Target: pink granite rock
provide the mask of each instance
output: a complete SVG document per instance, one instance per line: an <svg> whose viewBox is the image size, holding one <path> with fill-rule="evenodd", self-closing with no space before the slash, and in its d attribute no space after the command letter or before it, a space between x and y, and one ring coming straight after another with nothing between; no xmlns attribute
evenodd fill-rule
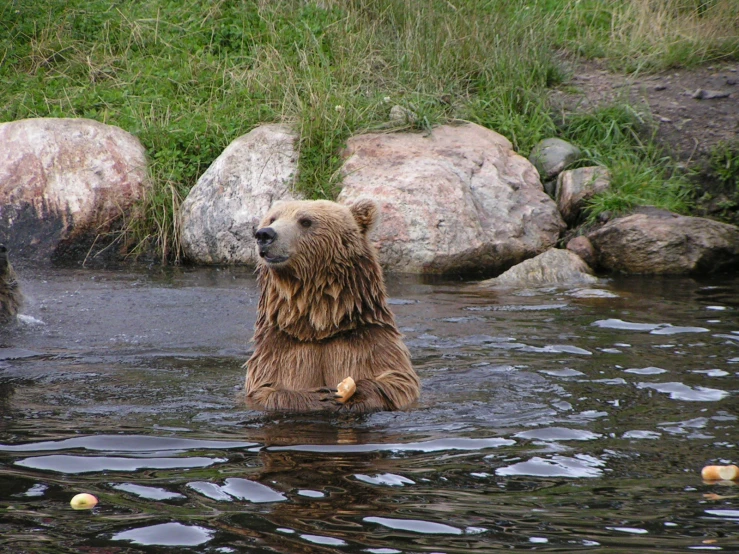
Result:
<svg viewBox="0 0 739 554"><path fill-rule="evenodd" d="M138 139L119 128L86 119L64 119L38 118L0 124L0 240L13 250L15 257L40 261L82 259L110 243L112 236L108 234L122 219L127 210L143 197L148 187L145 151Z"/></svg>
<svg viewBox="0 0 739 554"><path fill-rule="evenodd" d="M375 199L381 206L382 218L373 235L380 252L381 261L388 271L419 273L498 272L553 247L564 225L555 204L544 192L537 172L530 162L513 151L511 143L502 135L474 124L438 126L431 134L400 133L359 135L349 139L342 169L343 187L337 201L349 203L364 195Z"/></svg>

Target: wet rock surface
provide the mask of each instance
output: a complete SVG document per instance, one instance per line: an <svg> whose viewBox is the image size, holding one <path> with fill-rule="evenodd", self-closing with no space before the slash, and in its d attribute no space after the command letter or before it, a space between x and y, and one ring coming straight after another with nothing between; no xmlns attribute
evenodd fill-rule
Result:
<svg viewBox="0 0 739 554"><path fill-rule="evenodd" d="M480 287L500 287L525 288L551 286L568 286L597 283L598 279L594 276L592 270L579 255L569 250L559 249L551 249L535 257L524 261L514 266L499 276L479 283Z"/></svg>
<svg viewBox="0 0 739 554"><path fill-rule="evenodd" d="M739 227L714 221L709 219L683 216L663 210L644 208L642 212L612 220L599 229L587 235L595 250L599 267L607 271L627 273L662 274L706 274L727 271L739 266Z"/></svg>
<svg viewBox="0 0 739 554"><path fill-rule="evenodd" d="M109 232L116 230L129 210L142 198L149 187L144 149L138 139L119 128L85 119L64 119L42 118L23 120L0 124L0 239L13 251L16 258L39 262L60 261L77 261L92 257L110 247L117 235Z"/></svg>

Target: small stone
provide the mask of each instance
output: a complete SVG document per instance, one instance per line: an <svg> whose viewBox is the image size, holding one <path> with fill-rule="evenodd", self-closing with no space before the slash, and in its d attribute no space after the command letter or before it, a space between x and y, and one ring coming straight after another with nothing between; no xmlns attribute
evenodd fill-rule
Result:
<svg viewBox="0 0 739 554"><path fill-rule="evenodd" d="M704 100L725 98L731 95L729 92L710 90L705 90L699 88L691 95L695 99Z"/></svg>
<svg viewBox="0 0 739 554"><path fill-rule="evenodd" d="M391 121L397 121L406 123L410 123L415 122L418 118L416 113L402 106L398 105L394 105L390 111L389 117Z"/></svg>
<svg viewBox="0 0 739 554"><path fill-rule="evenodd" d="M555 177L570 165L578 160L582 155L581 150L568 142L558 138L548 138L537 144L531 152L529 159L538 171L543 181L551 180Z"/></svg>
<svg viewBox="0 0 739 554"><path fill-rule="evenodd" d="M663 84L659 84L654 87L655 92L656 91L662 91L667 89L668 88L667 85Z"/></svg>
<svg viewBox="0 0 739 554"><path fill-rule="evenodd" d="M589 267L596 267L597 263L597 258L592 244L586 236L581 236L574 237L574 238L567 242L566 249L579 256Z"/></svg>
<svg viewBox="0 0 739 554"><path fill-rule="evenodd" d="M604 193L610 186L610 174L607 168L599 166L593 166L563 171L557 179L556 200L559 211L563 218L568 224L573 225L578 222L583 208L587 201L597 194Z"/></svg>
<svg viewBox="0 0 739 554"><path fill-rule="evenodd" d="M550 198L555 199L557 190L557 179L553 179L543 183L544 190Z"/></svg>

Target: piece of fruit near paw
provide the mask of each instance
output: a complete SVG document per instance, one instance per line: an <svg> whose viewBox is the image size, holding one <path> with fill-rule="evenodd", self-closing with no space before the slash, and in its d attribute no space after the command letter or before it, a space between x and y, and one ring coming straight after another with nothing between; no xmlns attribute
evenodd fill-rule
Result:
<svg viewBox="0 0 739 554"><path fill-rule="evenodd" d="M94 495L87 493L82 493L74 496L70 502L71 507L76 510L92 509L98 502L98 499Z"/></svg>
<svg viewBox="0 0 739 554"><path fill-rule="evenodd" d="M712 465L703 467L701 474L703 479L712 481L719 480L739 480L739 467L735 465L727 465L723 466L717 465Z"/></svg>
<svg viewBox="0 0 739 554"><path fill-rule="evenodd" d="M356 392L356 386L355 382L352 377L347 377L337 385L337 392L340 397L341 398L337 398L337 401L343 403L347 402Z"/></svg>

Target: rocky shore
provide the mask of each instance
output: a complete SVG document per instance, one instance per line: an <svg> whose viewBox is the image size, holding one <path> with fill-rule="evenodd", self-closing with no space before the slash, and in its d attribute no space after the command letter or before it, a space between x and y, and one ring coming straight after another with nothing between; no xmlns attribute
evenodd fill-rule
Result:
<svg viewBox="0 0 739 554"><path fill-rule="evenodd" d="M475 277L499 276L527 259L520 269L540 284L592 278L592 273L705 274L727 271L739 265L739 227L704 218L689 217L642 206L632 214L584 227L582 213L588 199L610 187L608 167L568 168L581 157L577 147L553 137L536 146L528 160L517 153L503 135L474 124L461 122L438 127L428 134L410 133L368 134L351 137L343 153L342 188L337 201L348 204L362 197L372 197L381 207L382 219L373 236L385 271L424 274L459 274ZM82 261L104 249L116 256L122 249L114 240L128 215L149 190L145 152L137 138L120 129L86 119L31 119L0 124L0 242L7 244L14 257L38 263ZM184 259L193 264L255 264L253 234L260 218L274 201L299 197L292 188L298 169L297 134L286 125L262 125L232 142L204 173L184 201L178 218ZM560 248L578 256L556 254Z"/></svg>

